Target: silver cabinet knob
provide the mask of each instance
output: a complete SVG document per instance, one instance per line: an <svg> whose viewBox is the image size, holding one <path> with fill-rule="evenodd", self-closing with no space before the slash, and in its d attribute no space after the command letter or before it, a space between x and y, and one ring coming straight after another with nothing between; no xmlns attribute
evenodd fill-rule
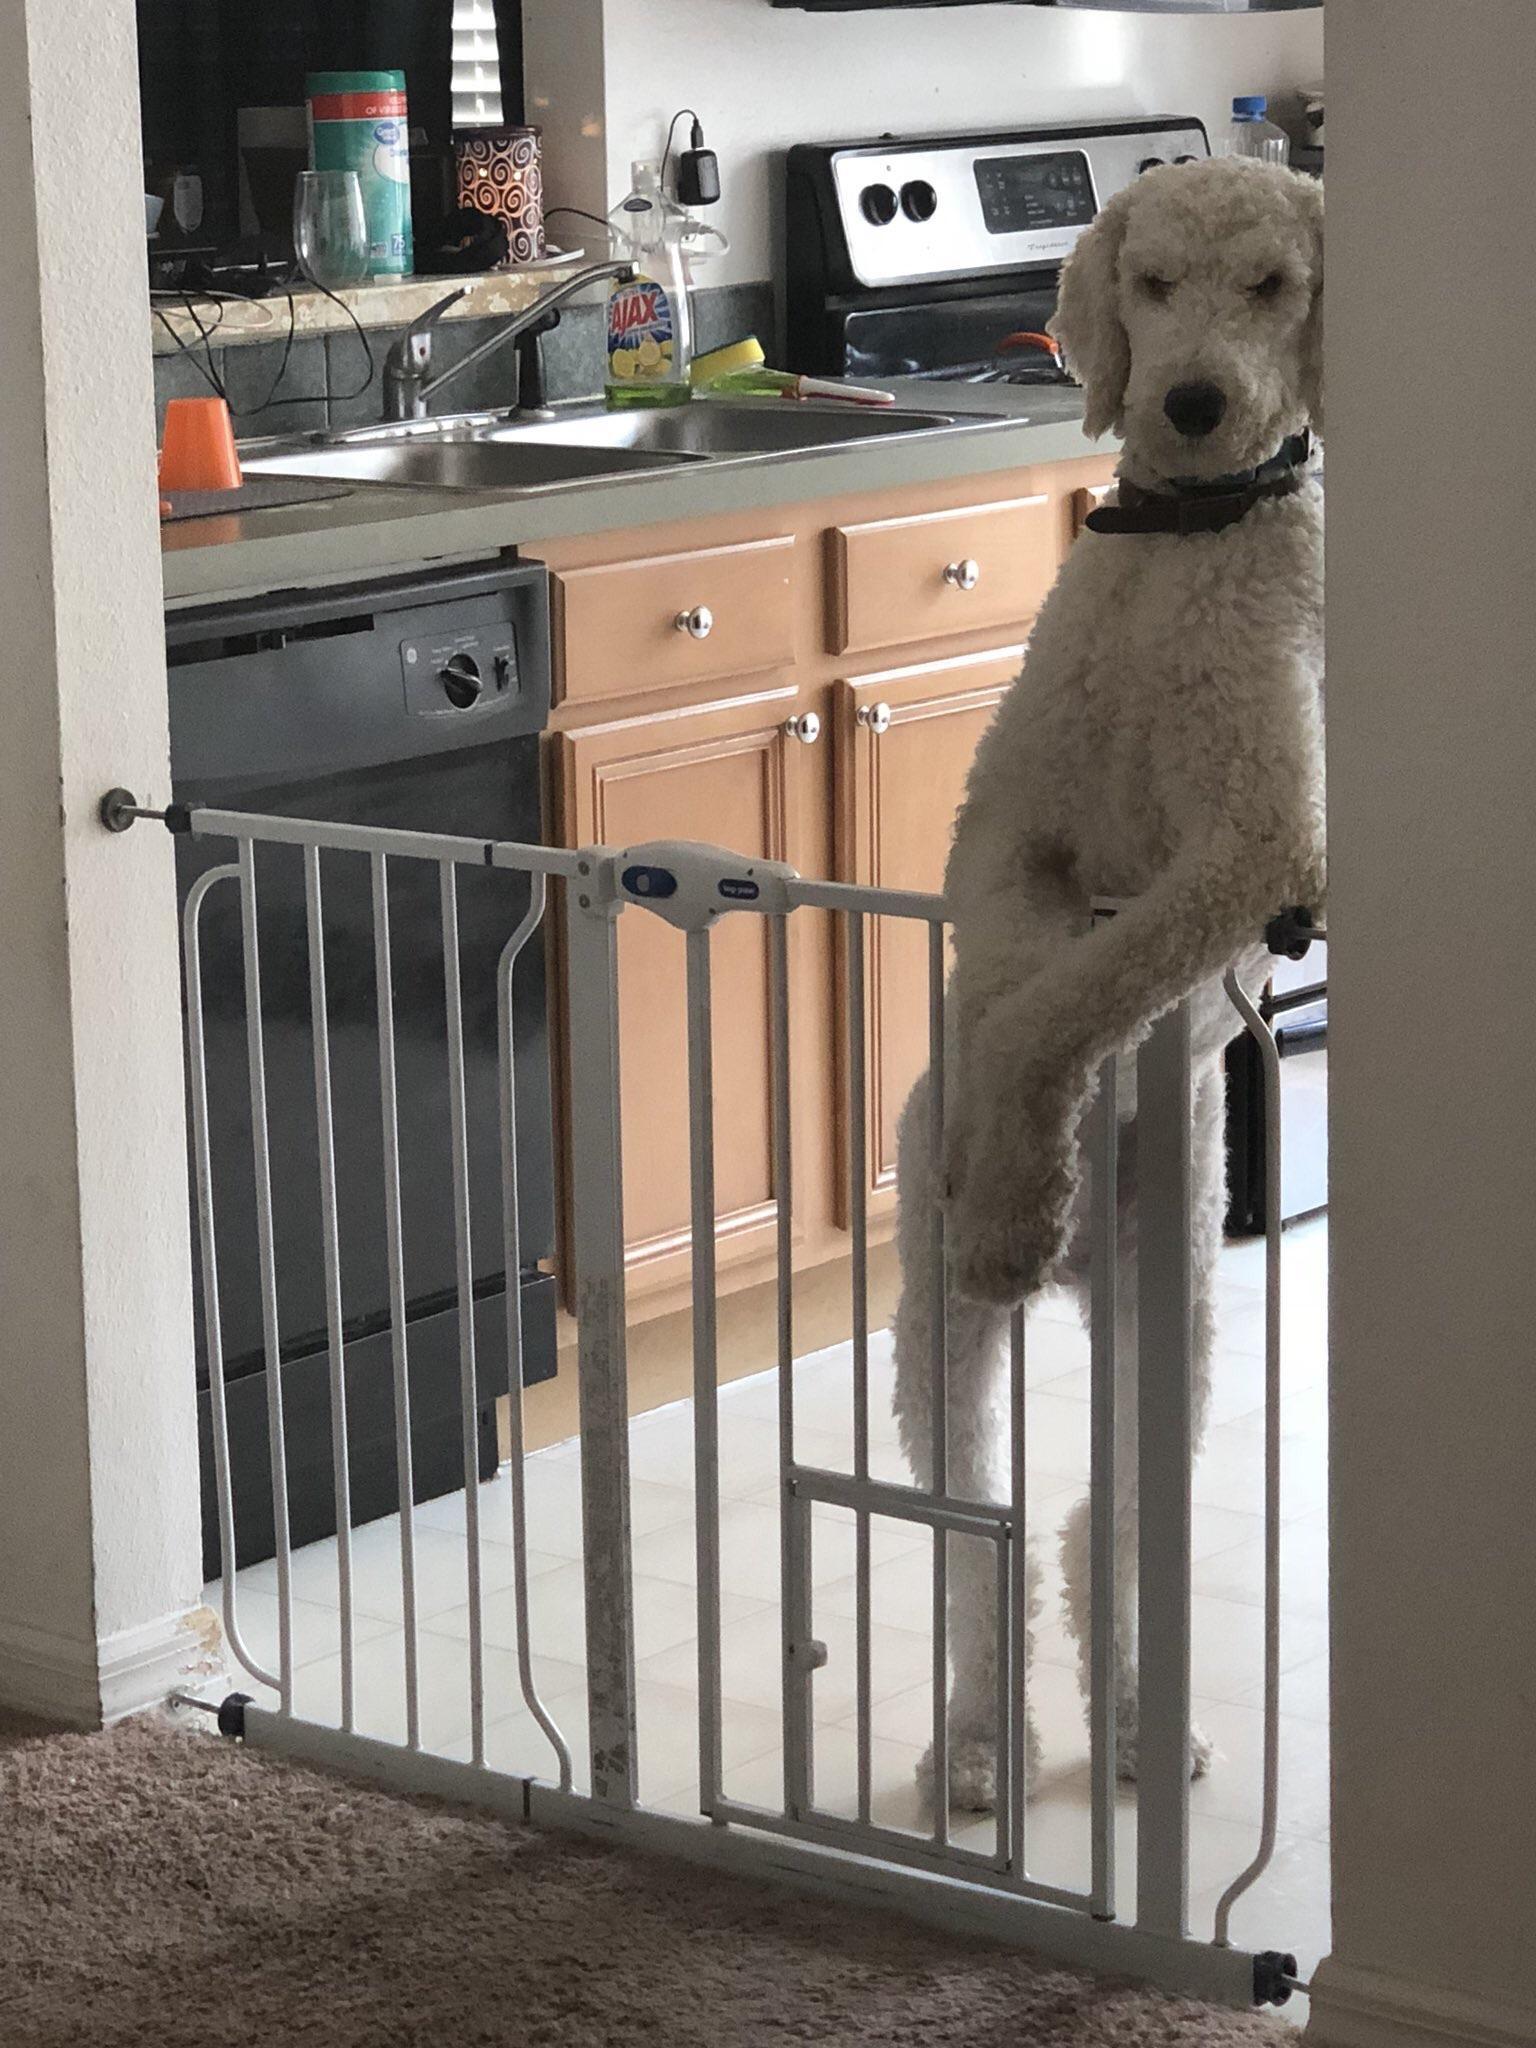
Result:
<svg viewBox="0 0 1536 2048"><path fill-rule="evenodd" d="M876 735L885 734L892 722L891 707L883 701L858 707L856 714L856 722L865 729Z"/></svg>
<svg viewBox="0 0 1536 2048"><path fill-rule="evenodd" d="M947 565L943 571L944 580L958 590L969 592L977 587L981 576L980 564L973 558L963 558Z"/></svg>
<svg viewBox="0 0 1536 2048"><path fill-rule="evenodd" d="M785 728L788 736L807 745L815 744L819 738L821 730L821 720L818 714L811 712L787 719Z"/></svg>
<svg viewBox="0 0 1536 2048"><path fill-rule="evenodd" d="M676 614L674 624L677 631L699 641L707 639L714 628L714 617L709 607L700 605Z"/></svg>

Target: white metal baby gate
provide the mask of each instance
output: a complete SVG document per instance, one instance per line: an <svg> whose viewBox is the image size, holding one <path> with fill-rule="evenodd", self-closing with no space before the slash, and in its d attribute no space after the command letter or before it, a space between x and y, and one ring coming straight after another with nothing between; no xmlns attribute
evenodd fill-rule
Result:
<svg viewBox="0 0 1536 2048"><path fill-rule="evenodd" d="M117 826L160 815L200 840L230 841L229 862L202 873L185 906L186 1012L202 1296L215 1440L228 1645L246 1668L277 1691L274 1710L234 1695L219 1710L224 1730L258 1746L1012 1940L1057 1960L1232 2003L1283 2002L1296 1965L1281 1953L1235 1949L1227 1940L1234 1901L1257 1880L1273 1851L1278 1787L1280 1348L1278 1055L1270 1032L1233 978L1228 992L1259 1041L1268 1082L1266 1645L1262 1840L1217 1910L1213 1940L1189 1931L1190 1632L1191 1633L1191 1062L1187 1007L1163 1018L1138 1054L1139 1778L1133 1920L1116 1919L1115 1441L1116 1131L1114 1061L1102 1077L1086 1141L1091 1165L1091 1879L1084 1890L1039 1881L1030 1875L1025 1646L1025 1320L1012 1318L1009 1381L1011 1452L1006 1498L980 1501L950 1492L945 1447L945 1318L937 1319L930 1363L936 1470L931 1485L899 1484L871 1476L865 951L872 919L912 920L926 930L933 1143L944 1136L945 905L939 897L802 879L787 868L705 846L576 851L215 811L141 812L118 791L103 812ZM574 1789L572 1731L560 1729L536 1687L530 1618L520 1331L517 1287L509 1286L510 1512L522 1701L542 1735L516 1772L487 1767L477 1403L457 879L464 868L508 869L529 878L527 914L509 932L499 968L502 1212L509 1274L519 1271L511 976L519 951L535 937L553 879L564 896L588 1700L589 1795ZM621 915L659 914L685 933L692 1232L699 1819L657 1813L640 1804L631 1580L617 927ZM723 1771L711 929L723 914L763 916L769 959L773 1186L777 1201L783 1796L766 1806L727 1797ZM421 1742L390 877L400 863L436 865L446 1005L464 1448L470 1762L431 1755ZM400 1516L406 1744L358 1734L340 1268L323 867L334 856L370 865ZM341 1676L339 1727L302 1719L293 1709L292 1593L258 921L258 850L283 846L303 862L320 1214L327 1291ZM928 1531L932 1551L932 1747L937 1784L947 1783L949 1538L994 1547L998 1634L996 1839L986 1848L953 1841L945 1800L924 1837L871 1817L871 1528L878 1519ZM238 892L279 1618L275 1669L253 1656L240 1630L222 1364L199 939L203 906L214 888ZM845 1471L801 1461L796 1451L788 919L806 909L831 913L840 928L845 974L852 1251L852 1465ZM817 1803L814 1672L826 1660L815 1635L809 1553L818 1503L851 1513L855 1522L857 1799L849 1813ZM946 1248L936 1212L930 1253L941 1272Z"/></svg>

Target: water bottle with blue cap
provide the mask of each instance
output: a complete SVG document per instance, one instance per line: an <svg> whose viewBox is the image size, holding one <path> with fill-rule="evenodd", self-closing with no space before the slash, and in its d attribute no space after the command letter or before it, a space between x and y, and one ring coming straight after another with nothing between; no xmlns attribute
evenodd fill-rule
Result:
<svg viewBox="0 0 1536 2048"><path fill-rule="evenodd" d="M1231 123L1217 139L1216 154L1249 158L1281 165L1289 164L1290 142L1285 132L1267 119L1268 101L1262 94L1234 98Z"/></svg>

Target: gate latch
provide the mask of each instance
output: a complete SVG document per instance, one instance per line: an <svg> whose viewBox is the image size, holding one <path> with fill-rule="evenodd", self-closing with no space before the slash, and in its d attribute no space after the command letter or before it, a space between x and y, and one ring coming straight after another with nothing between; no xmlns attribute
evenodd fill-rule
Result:
<svg viewBox="0 0 1536 2048"><path fill-rule="evenodd" d="M809 1638L790 1645L790 1655L797 1667L807 1674L826 1667L830 1658L825 1641Z"/></svg>
<svg viewBox="0 0 1536 2048"><path fill-rule="evenodd" d="M732 911L753 911L763 914L786 914L790 907L787 885L798 878L795 870L785 863L749 859L712 846L686 841L659 841L622 849L611 855L620 899L646 908L683 931L707 930L717 917Z"/></svg>

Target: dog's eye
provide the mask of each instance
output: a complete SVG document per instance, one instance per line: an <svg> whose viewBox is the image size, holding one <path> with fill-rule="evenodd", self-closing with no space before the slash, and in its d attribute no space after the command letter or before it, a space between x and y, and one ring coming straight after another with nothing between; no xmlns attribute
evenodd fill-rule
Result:
<svg viewBox="0 0 1536 2048"><path fill-rule="evenodd" d="M1153 274L1143 274L1139 280L1141 288L1147 296L1157 302L1162 303L1170 299L1174 290L1174 284L1169 280Z"/></svg>
<svg viewBox="0 0 1536 2048"><path fill-rule="evenodd" d="M1276 271L1270 273L1251 288L1251 295L1260 300L1272 300L1284 289L1285 281L1283 273Z"/></svg>

